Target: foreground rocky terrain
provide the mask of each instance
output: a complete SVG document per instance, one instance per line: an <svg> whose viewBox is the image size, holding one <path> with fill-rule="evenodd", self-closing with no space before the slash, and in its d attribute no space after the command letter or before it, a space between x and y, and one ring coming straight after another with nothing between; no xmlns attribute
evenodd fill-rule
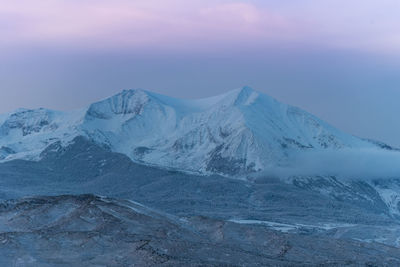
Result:
<svg viewBox="0 0 400 267"><path fill-rule="evenodd" d="M378 265L395 266L400 264L400 256L399 249L378 244L369 244L355 241L316 237L272 231L262 226L241 224L199 216L189 217L177 217L155 211L132 201L117 200L91 195L64 195L55 197L39 197L3 202L0 206L0 266L7 266L224 266L296 266L319 265L329 266L358 265L374 266Z"/></svg>

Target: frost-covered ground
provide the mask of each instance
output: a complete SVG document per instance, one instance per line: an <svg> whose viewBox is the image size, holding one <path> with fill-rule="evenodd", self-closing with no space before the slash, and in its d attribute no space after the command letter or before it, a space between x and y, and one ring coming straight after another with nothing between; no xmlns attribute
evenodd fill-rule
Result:
<svg viewBox="0 0 400 267"><path fill-rule="evenodd" d="M272 231L264 227L240 224L198 216L181 218L157 212L135 203L88 195L72 196L40 197L4 202L0 208L0 266L7 266L269 266L294 266L321 265L325 266L360 265L378 265L395 266L400 264L400 250L378 244L367 244L355 241L283 233Z"/></svg>

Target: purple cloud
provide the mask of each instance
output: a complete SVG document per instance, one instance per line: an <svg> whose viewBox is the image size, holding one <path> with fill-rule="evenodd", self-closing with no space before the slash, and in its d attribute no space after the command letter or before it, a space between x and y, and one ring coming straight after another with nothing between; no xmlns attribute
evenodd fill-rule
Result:
<svg viewBox="0 0 400 267"><path fill-rule="evenodd" d="M138 1L117 0L113 1L54 1L42 0L33 2L28 0L17 0L0 5L0 16L4 18L2 23L7 24L2 30L2 45L29 44L113 47L164 46L178 47L190 44L198 47L206 44L225 45L229 42L251 42L280 41L300 37L300 28L288 18L251 3L204 0L200 1L167 0L159 1L152 0Z"/></svg>
<svg viewBox="0 0 400 267"><path fill-rule="evenodd" d="M295 46L299 44L306 46L320 46L330 48L396 53L400 53L400 21L397 14L400 9L400 2L396 0L356 0L350 1L338 0L316 1L309 0L287 1L259 1L187 0L152 0L140 1L118 0L108 1L78 0L18 0L10 1L0 0L0 29L2 36L0 43L3 47L19 45L64 46L79 48L95 48L104 49L148 47L164 49L182 49L189 46L193 49L203 49L207 46L211 46L215 49L228 46L245 44L262 47L267 44L283 44Z"/></svg>

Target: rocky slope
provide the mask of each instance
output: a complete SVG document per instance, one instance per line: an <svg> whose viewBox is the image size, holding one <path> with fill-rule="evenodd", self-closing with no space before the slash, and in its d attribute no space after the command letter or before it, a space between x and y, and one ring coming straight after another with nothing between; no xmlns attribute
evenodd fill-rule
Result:
<svg viewBox="0 0 400 267"><path fill-rule="evenodd" d="M65 147L60 144L54 144L43 152L39 161L31 161L17 160L0 163L0 200L17 199L25 196L75 194L94 194L137 201L151 207L179 216L203 216L249 224L260 225L269 229L335 238L348 238L370 242L378 242L394 246L400 246L400 237L399 208L395 196L399 194L399 180L381 180L365 181L341 180L334 177L295 177L290 181L283 181L266 176L261 176L248 180L233 179L217 175L201 176L146 166L132 162L127 156L107 150L83 137L76 137L70 145Z"/></svg>

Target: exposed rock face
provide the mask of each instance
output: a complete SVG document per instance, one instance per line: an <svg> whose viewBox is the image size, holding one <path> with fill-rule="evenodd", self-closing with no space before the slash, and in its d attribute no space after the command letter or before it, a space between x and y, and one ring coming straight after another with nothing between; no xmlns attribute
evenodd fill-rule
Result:
<svg viewBox="0 0 400 267"><path fill-rule="evenodd" d="M37 133L43 130L53 130L57 129L57 124L52 124L52 115L50 111L43 109L36 110L20 110L15 113L11 114L7 120L2 124L0 130L2 133L2 135L9 135L12 131L16 131L25 136L29 135L33 133Z"/></svg>

